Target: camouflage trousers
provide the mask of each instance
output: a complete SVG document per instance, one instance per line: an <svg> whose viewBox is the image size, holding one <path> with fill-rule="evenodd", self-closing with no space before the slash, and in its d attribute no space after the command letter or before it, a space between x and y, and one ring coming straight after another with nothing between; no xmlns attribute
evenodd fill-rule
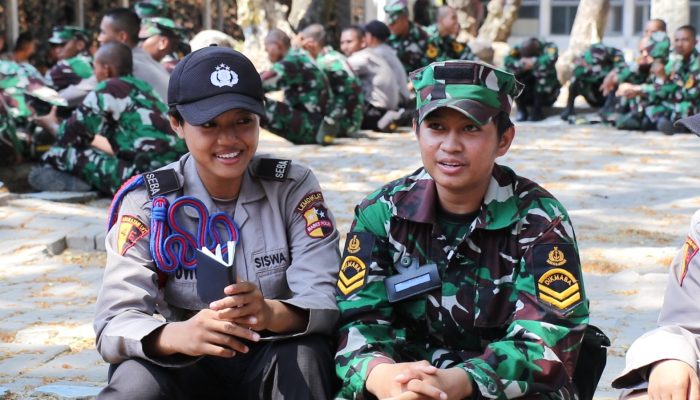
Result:
<svg viewBox="0 0 700 400"><path fill-rule="evenodd" d="M644 131L651 130L655 130L658 122L662 118L670 119L674 108L665 102L652 102L644 98L638 97L630 99L621 99L618 108L619 112L616 121L616 128L624 130L640 130Z"/></svg>
<svg viewBox="0 0 700 400"><path fill-rule="evenodd" d="M323 118L323 116L292 108L289 104L267 98L265 100L267 121L260 123L262 127L279 136L295 144L320 144L321 142L317 139Z"/></svg>
<svg viewBox="0 0 700 400"><path fill-rule="evenodd" d="M525 86L521 94L517 99L518 103L527 106L534 106L538 107L551 106L557 99L561 87L558 81L541 83L542 79L537 78L532 72L516 75L516 79L524 84Z"/></svg>
<svg viewBox="0 0 700 400"><path fill-rule="evenodd" d="M114 194L125 180L142 171L132 162L121 159L93 148L80 148L53 146L44 155L42 159L45 163L60 171L66 172L78 177L86 182L99 191L108 194Z"/></svg>
<svg viewBox="0 0 700 400"><path fill-rule="evenodd" d="M13 119L6 115L0 115L0 165L10 165L15 164L21 161L25 146L21 142L18 138L15 125Z"/></svg>
<svg viewBox="0 0 700 400"><path fill-rule="evenodd" d="M363 99L356 95L348 98L343 109L343 113L334 116L335 123L338 124L338 128L337 137L351 137L355 136L361 127L363 119Z"/></svg>
<svg viewBox="0 0 700 400"><path fill-rule="evenodd" d="M569 95L572 100L579 95L583 96L588 104L593 107L600 107L604 105L606 98L600 90L599 88L602 83L602 79L598 81L581 80L574 78L571 82L569 89L570 94Z"/></svg>

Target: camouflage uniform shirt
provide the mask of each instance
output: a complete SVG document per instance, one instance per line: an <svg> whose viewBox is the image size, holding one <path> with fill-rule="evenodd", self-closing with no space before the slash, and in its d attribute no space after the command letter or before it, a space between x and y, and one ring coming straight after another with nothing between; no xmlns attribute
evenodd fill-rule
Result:
<svg viewBox="0 0 700 400"><path fill-rule="evenodd" d="M555 66L558 56L558 47L553 43L540 41L541 54L537 58L534 66L532 70L524 70L521 53L521 45L516 45L504 61L505 68L514 74L518 80L523 80L522 76L530 73L534 76L536 84L534 90L537 95L544 95L548 99L543 103L548 104L552 104L558 96L561 85L557 77Z"/></svg>
<svg viewBox="0 0 700 400"><path fill-rule="evenodd" d="M379 363L425 360L440 368L462 367L474 382L474 398L513 398L527 394L572 391L570 381L578 355L583 332L588 321L588 312L573 228L564 207L544 189L507 168L496 165L484 201L473 222L460 231L465 233L453 241L437 215L438 200L435 183L425 170L421 169L376 191L358 205L346 245L338 282L338 301L341 314L336 370L343 383L339 398L364 398L367 373ZM397 275L397 267L407 256L422 265L436 263L441 281L441 287L393 304L388 301L385 279Z"/></svg>
<svg viewBox="0 0 700 400"><path fill-rule="evenodd" d="M407 74L415 70L421 68L429 64L428 58L426 53L429 37L425 30L413 22L409 22L409 29L407 35L399 37L392 33L386 43L397 51L397 56L403 65Z"/></svg>
<svg viewBox="0 0 700 400"><path fill-rule="evenodd" d="M337 51L327 47L323 52L318 55L317 62L322 71L326 74L332 94L332 100L329 106L329 115L339 126L339 133L343 136L356 133L360 128L363 116L364 95L362 90L362 86L360 81L348 63L346 57Z"/></svg>
<svg viewBox="0 0 700 400"><path fill-rule="evenodd" d="M665 68L668 83L671 83L670 87L671 93L667 96L673 110L671 116L671 120L675 120L693 115L700 111L698 104L700 97L700 53L696 50L694 50L687 60L679 56L672 55ZM657 92L659 88L647 88Z"/></svg>
<svg viewBox="0 0 700 400"><path fill-rule="evenodd" d="M74 57L65 60L61 60L48 71L45 77L46 84L59 91L69 86L77 84L82 80L88 78L93 74L92 59L87 55L79 54Z"/></svg>
<svg viewBox="0 0 700 400"><path fill-rule="evenodd" d="M31 84L43 84L43 78L36 68L27 62L19 63L8 60L0 60L0 90L4 91L10 98L9 106L10 110L10 115L15 118L27 118L33 114L26 103L24 96L24 89Z"/></svg>
<svg viewBox="0 0 700 400"><path fill-rule="evenodd" d="M624 55L619 49L605 45L601 43L591 45L582 55L576 58L573 73L573 80L583 82L581 83L601 86L600 85L609 72L615 69L621 69L625 67L625 62Z"/></svg>
<svg viewBox="0 0 700 400"><path fill-rule="evenodd" d="M273 64L270 71L262 73L262 82L264 91L284 90L284 99L292 108L306 111L310 113L325 115L328 106L330 95L327 79L322 71L305 51L290 49L282 60Z"/></svg>
<svg viewBox="0 0 700 400"><path fill-rule="evenodd" d="M441 36L436 25L432 25L424 29L429 34L429 38L426 50L426 56L429 62L441 61L457 59L464 60L476 60L477 58L468 45L459 41L450 35L445 36Z"/></svg>

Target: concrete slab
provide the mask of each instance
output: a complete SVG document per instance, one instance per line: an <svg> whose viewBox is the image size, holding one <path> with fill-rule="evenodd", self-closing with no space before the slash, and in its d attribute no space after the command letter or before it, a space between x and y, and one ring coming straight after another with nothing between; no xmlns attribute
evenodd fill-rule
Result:
<svg viewBox="0 0 700 400"><path fill-rule="evenodd" d="M59 192L45 191L43 192L27 193L22 195L22 197L36 199L66 203L85 203L97 199L98 193L93 191L87 192Z"/></svg>
<svg viewBox="0 0 700 400"><path fill-rule="evenodd" d="M42 386L36 389L34 393L45 395L49 395L56 399L73 399L75 400L90 399L95 398L102 388L94 386L88 386L72 384L62 384L56 383L50 385Z"/></svg>
<svg viewBox="0 0 700 400"><path fill-rule="evenodd" d="M15 376L40 366L59 355L70 350L69 346L65 345L34 345L10 344L2 343L0 347L0 375L11 376Z"/></svg>

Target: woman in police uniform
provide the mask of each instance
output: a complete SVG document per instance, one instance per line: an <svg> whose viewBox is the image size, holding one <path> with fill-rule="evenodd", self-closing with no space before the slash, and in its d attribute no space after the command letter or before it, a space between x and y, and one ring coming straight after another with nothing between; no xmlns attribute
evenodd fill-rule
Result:
<svg viewBox="0 0 700 400"><path fill-rule="evenodd" d="M330 398L332 358L327 338L338 316L333 293L338 262L338 236L333 217L325 205L317 180L309 169L288 161L255 156L258 143L260 119L264 114L262 87L258 73L247 57L230 49L209 47L190 54L173 70L168 89L171 126L185 140L190 152L166 168L139 176L126 183L114 199L106 243L108 258L94 325L99 353L111 364L109 384L99 398L229 398L234 394L243 398ZM215 263L206 253L215 254L224 249Z"/></svg>

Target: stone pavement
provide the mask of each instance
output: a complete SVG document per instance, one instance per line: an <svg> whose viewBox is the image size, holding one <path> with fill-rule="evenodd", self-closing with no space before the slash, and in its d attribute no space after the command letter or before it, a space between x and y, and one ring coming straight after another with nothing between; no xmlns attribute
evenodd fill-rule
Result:
<svg viewBox="0 0 700 400"><path fill-rule="evenodd" d="M617 395L609 386L610 379L622 369L624 353L636 336L653 327L662 298L668 263L682 243L692 212L700 207L700 173L697 167L700 139L692 135L663 136L657 133L620 132L599 126L568 126L554 117L542 122L518 125L514 146L501 163L512 166L517 172L541 183L564 203L572 217L580 245L586 288L591 301L592 322L601 327L613 340L607 367L596 397L609 399ZM90 198L46 199L52 195L33 196L0 194L0 287L0 398L90 398L105 384L107 367L95 350L91 321L105 260L103 252L104 226L109 200ZM332 147L296 146L263 132L258 153L272 153L313 167L343 234L349 229L354 204L378 186L417 168L421 163L412 132L393 134L371 134L359 140L344 139Z"/></svg>

